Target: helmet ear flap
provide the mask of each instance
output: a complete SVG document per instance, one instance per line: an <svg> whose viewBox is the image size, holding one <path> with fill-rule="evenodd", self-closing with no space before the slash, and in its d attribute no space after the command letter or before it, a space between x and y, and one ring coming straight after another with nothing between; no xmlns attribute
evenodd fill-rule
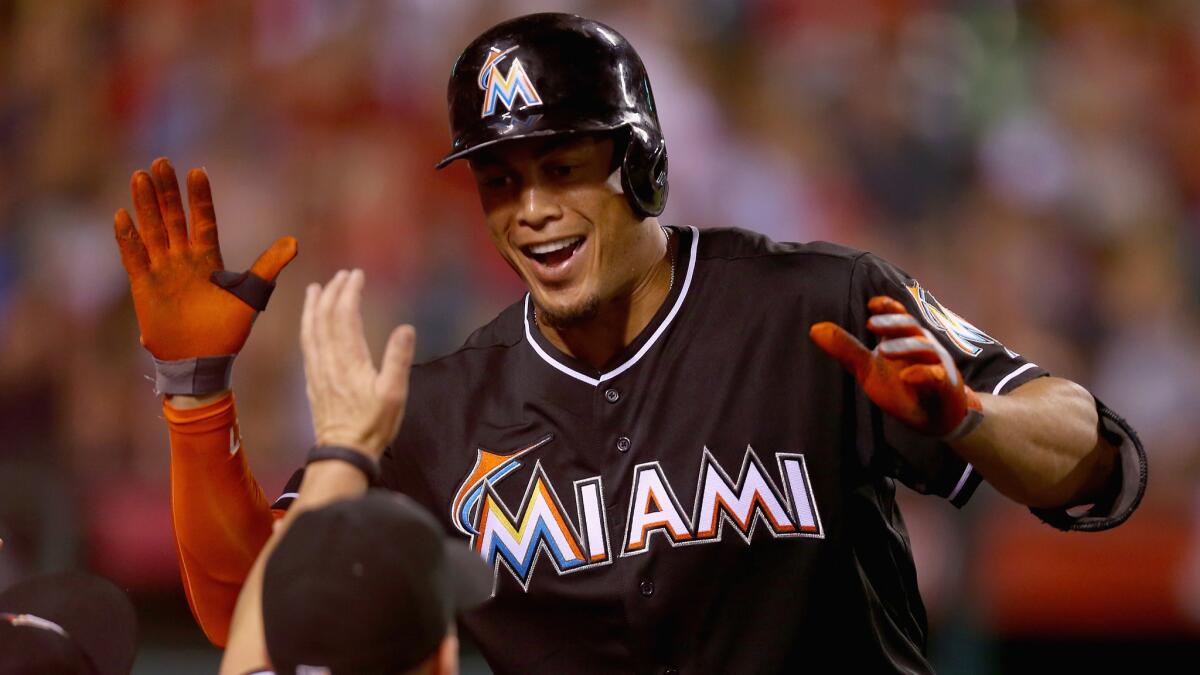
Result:
<svg viewBox="0 0 1200 675"><path fill-rule="evenodd" d="M658 216L664 211L668 188L667 175L667 159L665 141L660 134L648 134L642 129L632 127L628 129L627 140L622 167L622 185L633 212L641 218Z"/></svg>

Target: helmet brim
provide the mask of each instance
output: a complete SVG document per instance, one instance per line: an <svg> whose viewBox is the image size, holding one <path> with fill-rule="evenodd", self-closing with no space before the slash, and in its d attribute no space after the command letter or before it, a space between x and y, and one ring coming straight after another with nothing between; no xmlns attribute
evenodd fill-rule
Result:
<svg viewBox="0 0 1200 675"><path fill-rule="evenodd" d="M500 138L493 138L469 145L464 149L449 153L435 165L435 170L439 170L459 159L463 159L476 152L503 143L526 139L583 133L608 132L625 126L625 121L617 124L577 124L571 128L546 128L533 130Z"/></svg>

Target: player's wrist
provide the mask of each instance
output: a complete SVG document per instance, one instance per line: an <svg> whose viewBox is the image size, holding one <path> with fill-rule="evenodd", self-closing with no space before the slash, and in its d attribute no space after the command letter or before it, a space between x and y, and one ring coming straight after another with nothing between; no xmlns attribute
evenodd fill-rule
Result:
<svg viewBox="0 0 1200 675"><path fill-rule="evenodd" d="M380 470L378 457L367 453L356 447L318 443L308 453L306 465L334 463L351 467L364 475L369 485L378 485L380 481Z"/></svg>
<svg viewBox="0 0 1200 675"><path fill-rule="evenodd" d="M353 435L343 434L317 434L315 447L325 447L325 446L346 448L362 455L376 462L382 456L385 444Z"/></svg>
<svg viewBox="0 0 1200 675"><path fill-rule="evenodd" d="M979 394L965 384L961 385L966 399L966 405L969 410L974 410L983 413L983 407L982 400L979 395Z"/></svg>
<svg viewBox="0 0 1200 675"><path fill-rule="evenodd" d="M176 410L188 410L207 406L224 398L231 393L231 389L227 388L220 391L215 392L198 396L182 394L165 394L164 399L168 406Z"/></svg>
<svg viewBox="0 0 1200 675"><path fill-rule="evenodd" d="M960 441L975 430L983 421L984 417L982 401L977 393L963 383L962 388L965 406L963 416L956 426L943 436L942 440L948 443Z"/></svg>
<svg viewBox="0 0 1200 675"><path fill-rule="evenodd" d="M232 368L236 353L197 357L174 360L161 360L155 357L155 390L158 394L195 396L200 397L227 392L231 388Z"/></svg>

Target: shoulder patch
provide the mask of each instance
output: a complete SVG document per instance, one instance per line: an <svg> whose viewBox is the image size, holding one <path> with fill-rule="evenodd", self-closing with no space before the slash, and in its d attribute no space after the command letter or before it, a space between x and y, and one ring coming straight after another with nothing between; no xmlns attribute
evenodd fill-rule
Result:
<svg viewBox="0 0 1200 675"><path fill-rule="evenodd" d="M930 292L920 286L917 281L910 279L906 284L906 289L917 305L924 320L932 329L942 332L955 347L968 356L975 357L981 352L983 345L998 344L997 341L952 311L942 306Z"/></svg>

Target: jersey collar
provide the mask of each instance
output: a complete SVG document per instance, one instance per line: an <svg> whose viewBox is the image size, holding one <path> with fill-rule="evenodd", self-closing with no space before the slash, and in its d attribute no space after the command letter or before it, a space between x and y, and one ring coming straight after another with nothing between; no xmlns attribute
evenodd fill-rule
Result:
<svg viewBox="0 0 1200 675"><path fill-rule="evenodd" d="M620 375L635 365L661 338L680 310L691 287L697 254L699 231L694 227L670 228L681 238L679 250L687 253L679 255L674 263L676 279L683 279L667 298L655 316L639 335L618 357L618 364L604 372L595 371L580 361L563 354L546 339L539 330L535 330L531 319L532 311L530 295L526 294L524 302L524 326L526 341L545 363L564 374L588 385L597 386Z"/></svg>

